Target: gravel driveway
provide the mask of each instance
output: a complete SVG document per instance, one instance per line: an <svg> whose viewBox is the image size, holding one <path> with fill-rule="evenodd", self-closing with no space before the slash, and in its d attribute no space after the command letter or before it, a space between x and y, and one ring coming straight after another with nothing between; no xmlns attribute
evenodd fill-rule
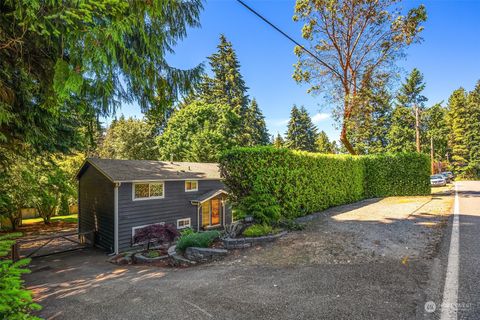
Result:
<svg viewBox="0 0 480 320"><path fill-rule="evenodd" d="M34 291L38 302L45 307L40 315L48 319L384 319L410 319L422 317L425 298L424 288L428 281L432 263L451 204L451 196L375 199L330 209L312 217L306 230L292 233L275 243L244 250L235 251L222 261L186 269L172 269L138 266L116 266L105 262L106 258L101 252L90 250L38 259L33 262L31 274L26 276L27 285Z"/></svg>

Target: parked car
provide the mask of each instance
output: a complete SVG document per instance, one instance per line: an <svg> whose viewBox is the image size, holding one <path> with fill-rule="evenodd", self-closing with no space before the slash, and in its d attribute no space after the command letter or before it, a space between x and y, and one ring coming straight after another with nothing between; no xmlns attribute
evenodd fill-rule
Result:
<svg viewBox="0 0 480 320"><path fill-rule="evenodd" d="M446 186L447 182L445 178L441 175L439 174L434 175L430 176L431 186L434 187Z"/></svg>
<svg viewBox="0 0 480 320"><path fill-rule="evenodd" d="M445 178L445 179L447 183L450 183L452 180L451 176L446 172L442 172L438 174L442 176Z"/></svg>
<svg viewBox="0 0 480 320"><path fill-rule="evenodd" d="M454 179L454 174L451 172L445 172L453 182Z"/></svg>

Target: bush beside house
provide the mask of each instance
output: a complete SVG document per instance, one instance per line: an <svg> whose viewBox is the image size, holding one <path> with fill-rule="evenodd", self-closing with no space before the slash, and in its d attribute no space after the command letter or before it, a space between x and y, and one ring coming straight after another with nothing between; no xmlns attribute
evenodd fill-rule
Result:
<svg viewBox="0 0 480 320"><path fill-rule="evenodd" d="M391 154L376 156L331 155L310 153L270 147L256 147L252 148L235 148L224 153L220 160L220 170L230 191L231 200L238 216L253 214L261 223L271 223L283 218L291 219L338 205L354 202L365 198L398 195L424 195L430 193L429 183L430 165L427 155L413 153ZM259 202L263 204L259 210Z"/></svg>

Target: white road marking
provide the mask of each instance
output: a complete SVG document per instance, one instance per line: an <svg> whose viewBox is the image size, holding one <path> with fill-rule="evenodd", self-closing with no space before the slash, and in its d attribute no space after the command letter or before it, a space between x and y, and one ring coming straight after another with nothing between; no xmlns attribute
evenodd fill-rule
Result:
<svg viewBox="0 0 480 320"><path fill-rule="evenodd" d="M452 228L451 239L448 258L448 262L441 310L441 320L452 320L457 319L458 286L459 266L459 236L460 232L459 227L459 207L458 184L455 184L454 214Z"/></svg>

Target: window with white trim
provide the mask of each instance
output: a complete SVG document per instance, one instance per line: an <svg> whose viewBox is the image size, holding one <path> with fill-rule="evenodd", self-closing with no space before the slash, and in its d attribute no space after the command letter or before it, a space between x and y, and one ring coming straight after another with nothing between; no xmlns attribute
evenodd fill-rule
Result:
<svg viewBox="0 0 480 320"><path fill-rule="evenodd" d="M198 191L198 181L196 180L186 180L185 183L185 191L188 192Z"/></svg>
<svg viewBox="0 0 480 320"><path fill-rule="evenodd" d="M133 184L133 200L157 199L164 198L164 183L162 182L154 182L150 183L137 183Z"/></svg>
<svg viewBox="0 0 480 320"><path fill-rule="evenodd" d="M182 229L191 227L191 218L184 218L182 219L178 219L177 222L177 229Z"/></svg>

